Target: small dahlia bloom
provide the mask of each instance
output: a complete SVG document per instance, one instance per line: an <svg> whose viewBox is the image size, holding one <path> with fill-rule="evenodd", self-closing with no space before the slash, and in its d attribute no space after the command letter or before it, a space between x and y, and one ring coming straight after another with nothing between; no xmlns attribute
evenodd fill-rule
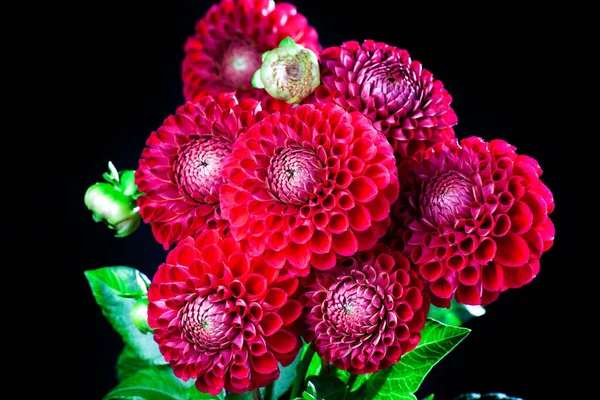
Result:
<svg viewBox="0 0 600 400"><path fill-rule="evenodd" d="M336 262L336 255L350 256L358 251L370 248L384 235L390 223L390 206L397 199L399 187L393 150L382 134L374 129L370 121L359 112L348 113L335 104L296 106L286 113L270 114L239 137L224 168L226 183L222 185L220 195L222 215L229 220L231 232L236 239L246 241L250 252L264 254L269 264L280 268L287 259L292 274L303 276L308 274L310 265L321 270L332 268Z"/></svg>
<svg viewBox="0 0 600 400"><path fill-rule="evenodd" d="M305 17L291 4L283 2L277 3L271 0L223 0L210 8L203 18L197 22L194 34L189 37L185 45L185 57L182 65L183 91L186 100L195 101L204 94L216 95L221 92L235 91L240 99L251 97L257 99L271 96L263 90L252 87L252 76L261 66L261 55L265 52L276 48L282 40L288 37L318 54L322 49L318 41L318 35L315 29L309 25Z"/></svg>
<svg viewBox="0 0 600 400"><path fill-rule="evenodd" d="M240 247L238 242L213 230L208 230L201 233L195 240L190 237L183 239L168 253L166 262L160 265L152 280L148 294L148 323L154 331L154 338L166 361L170 363L175 375L183 380L194 379L198 390L216 395L224 389L233 393L240 393L268 385L280 376L279 364L286 366L293 362L302 345L296 322L301 314L301 304L293 298L298 286L298 279L278 274L280 270L267 266L262 257L250 258Z"/></svg>
<svg viewBox="0 0 600 400"><path fill-rule="evenodd" d="M155 239L164 246L165 250L181 239L196 234L204 229L226 228L227 222L220 217L219 202L219 187L224 181L222 170L224 161L231 152L231 148L237 137L265 113L256 100L249 99L239 102L233 93L223 93L215 97L205 95L195 103L188 102L176 110L175 114L166 118L162 126L152 133L146 142L135 175L135 182L143 195L136 199L143 221L150 224Z"/></svg>
<svg viewBox="0 0 600 400"><path fill-rule="evenodd" d="M366 40L361 44L355 41L344 42L341 46L330 47L322 51L320 55L322 85L316 89L314 96L306 100L340 105L349 111L359 111L365 114L374 124L376 128L384 133L400 157L409 157L417 151L438 142L454 138L453 126L457 123L457 116L450 106L452 99L440 80L435 80L432 73L423 68L420 62L412 60L407 51L374 40Z"/></svg>
<svg viewBox="0 0 600 400"><path fill-rule="evenodd" d="M358 253L355 257L341 257L338 266L328 271L317 271L314 276L303 279L304 292L301 297L304 313L303 336L312 346L320 357L353 374L372 373L386 368L398 362L402 355L415 348L420 339L430 305L429 297L423 293L423 284L407 258L397 251L393 251L387 246L379 243L370 250Z"/></svg>
<svg viewBox="0 0 600 400"><path fill-rule="evenodd" d="M487 305L496 299L500 293L510 288L518 288L531 281L539 272L541 255L552 246L555 232L553 224L549 217L554 208L553 194L540 179L542 171L536 160L525 155L517 155L515 147L502 140L493 140L488 143L476 136L460 140L436 144L429 149L416 154L414 159L402 162L399 167L399 176L402 183L400 196L392 211L393 224L390 230L392 241L418 266L421 276L428 284L434 306L448 307L453 296L460 303L470 305Z"/></svg>

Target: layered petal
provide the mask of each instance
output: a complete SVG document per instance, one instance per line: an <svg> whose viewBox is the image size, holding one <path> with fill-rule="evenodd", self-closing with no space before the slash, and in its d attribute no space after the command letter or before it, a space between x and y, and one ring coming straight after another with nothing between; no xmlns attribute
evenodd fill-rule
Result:
<svg viewBox="0 0 600 400"><path fill-rule="evenodd" d="M371 120L376 128L384 133L400 158L409 157L417 151L428 147L435 143L454 138L453 126L457 123L457 117L450 105L453 99L439 80L434 79L433 75L418 62L412 59L407 51L384 43L366 40L361 43L354 41L345 42L340 46L335 46L324 49L320 55L322 84L306 102L333 103L341 106L348 111L360 111Z"/></svg>
<svg viewBox="0 0 600 400"><path fill-rule="evenodd" d="M399 252L393 251L386 245L379 243L368 251L362 251L352 257L339 257L336 267L328 271L317 272L302 280L301 285L304 289L301 299L303 307L303 336L323 359L353 374L368 374L384 369L400 361L402 355L413 349L418 344L430 305L429 296L423 292L424 286L410 261Z"/></svg>
<svg viewBox="0 0 600 400"><path fill-rule="evenodd" d="M382 134L375 130L369 120L358 112L349 113L334 104L299 105L285 113L270 114L252 127L236 141L223 171L227 182L221 186L221 204L222 216L229 220L233 236L248 243L249 249L253 254L266 254L267 261L272 265L280 267L287 261L292 273L299 276L307 276L311 264L321 271L335 266L335 255L351 256L358 251L372 247L390 223L389 208L398 196L399 186L393 150Z"/></svg>
<svg viewBox="0 0 600 400"><path fill-rule="evenodd" d="M435 306L448 307L453 296L460 303L472 305L486 305L495 300L500 293L510 288L520 287L530 282L539 273L539 257L551 247L554 239L554 226L549 216L555 208L552 193L540 179L542 171L536 161L530 157L517 154L515 147L502 140L493 140L489 143L478 137L437 144L414 155L413 159L403 161L399 166L399 177L403 183L398 201L392 207L392 225L386 238L394 249L399 249L417 265L421 276L427 283Z"/></svg>
<svg viewBox="0 0 600 400"><path fill-rule="evenodd" d="M193 101L206 94L216 95L221 92L234 91L240 99L249 98L274 100L268 93L261 89L253 88L251 83L253 74L261 67L261 54L277 47L282 40L288 37L318 54L321 49L316 30L308 24L306 19L293 5L283 2L276 3L271 0L223 0L213 5L197 23L194 34L187 39L184 49L185 57L182 65L183 91L186 100Z"/></svg>
<svg viewBox="0 0 600 400"><path fill-rule="evenodd" d="M160 265L151 283L148 295L148 321L160 350L173 369L175 375L184 380L196 379L196 387L201 391L216 395L224 389L232 393L243 393L269 384L279 377L279 364L286 366L293 361L302 346L297 322L301 314L301 306L296 297L297 280L266 264L263 257L249 257L234 239L215 230L205 230L194 239L190 236L182 240L168 253L166 262Z"/></svg>

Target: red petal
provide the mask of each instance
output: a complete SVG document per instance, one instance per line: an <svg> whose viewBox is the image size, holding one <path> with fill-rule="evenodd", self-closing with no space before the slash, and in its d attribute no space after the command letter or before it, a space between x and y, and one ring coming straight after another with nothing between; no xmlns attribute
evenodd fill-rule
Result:
<svg viewBox="0 0 600 400"><path fill-rule="evenodd" d="M252 366L254 370L260 374L268 374L278 369L278 365L277 361L271 353L266 353L262 356L258 357L252 355L251 362Z"/></svg>
<svg viewBox="0 0 600 400"><path fill-rule="evenodd" d="M378 195L378 191L376 184L368 178L363 176L356 179L350 184L348 188L349 192L353 195L356 200L360 202L368 202L372 200Z"/></svg>
<svg viewBox="0 0 600 400"><path fill-rule="evenodd" d="M519 201L514 203L508 213L511 221L511 232L518 235L522 234L530 230L532 226L533 222L533 214L525 202Z"/></svg>
<svg viewBox="0 0 600 400"><path fill-rule="evenodd" d="M270 313L263 316L263 318L260 322L260 326L264 332L264 336L268 336L272 335L276 332L281 328L283 324L283 320L278 314L274 313Z"/></svg>
<svg viewBox="0 0 600 400"><path fill-rule="evenodd" d="M284 354L293 351L296 347L298 340L298 338L290 333L285 331L279 331L273 335L266 338L267 344L271 349L278 353Z"/></svg>
<svg viewBox="0 0 600 400"><path fill-rule="evenodd" d="M298 269L303 269L307 268L310 258L310 254L307 246L294 243L290 243L288 247L286 252L287 258L292 266Z"/></svg>
<svg viewBox="0 0 600 400"><path fill-rule="evenodd" d="M505 266L523 266L529 259L530 255L530 251L526 241L521 237L510 233L502 237L496 239L497 249L495 261Z"/></svg>
<svg viewBox="0 0 600 400"><path fill-rule="evenodd" d="M332 249L337 253L344 256L352 256L357 252L358 248L358 242L352 231L347 231L341 234L332 234Z"/></svg>

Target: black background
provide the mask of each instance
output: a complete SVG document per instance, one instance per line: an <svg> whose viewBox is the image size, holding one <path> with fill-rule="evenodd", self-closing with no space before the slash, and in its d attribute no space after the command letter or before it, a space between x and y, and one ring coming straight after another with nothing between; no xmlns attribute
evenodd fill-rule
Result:
<svg viewBox="0 0 600 400"><path fill-rule="evenodd" d="M558 309L569 297L570 284L564 280L576 239L566 214L570 176L564 141L552 139L561 126L567 100L556 96L555 87L568 84L557 65L556 38L560 36L555 10L547 9L543 18L537 13L492 2L480 7L434 6L429 3L404 4L373 0L353 5L346 1L298 1L293 2L319 33L321 43L325 48L350 40L373 39L403 48L439 79L454 98L452 104L458 116L457 137L480 136L487 140L501 138L516 146L518 152L536 158L544 171L542 178L555 195L556 209L552 216L557 232L555 246L541 258L541 273L528 286L503 293L485 315L466 324L473 332L431 371L418 393L419 399L433 392L436 400L449 400L464 392L502 392L529 400L560 398L570 383L564 378L569 368L565 346L578 324ZM128 265L151 276L167 254L153 239L149 227L144 225L131 236L118 240L103 225L94 223L82 200L86 189L100 179L110 159L120 169L135 169L146 138L183 102L181 76L184 43L212 1L183 1L129 4L101 2L53 9L58 17L49 21L48 40L43 29L28 49L29 53L44 48L44 62L56 68L53 73L40 73L49 87L43 89L36 106L55 108L49 121L53 135L40 135L40 151L52 161L43 165L53 178L42 183L49 192L59 180L65 188L45 202L48 232L44 233L45 258L53 278L52 289L59 302L58 317L48 331L61 342L49 344L55 360L62 361L75 384L64 382L64 368L50 369L44 373L54 375L69 398L100 399L116 384L114 365L121 347L120 339L102 315L83 276L85 270L114 265Z"/></svg>

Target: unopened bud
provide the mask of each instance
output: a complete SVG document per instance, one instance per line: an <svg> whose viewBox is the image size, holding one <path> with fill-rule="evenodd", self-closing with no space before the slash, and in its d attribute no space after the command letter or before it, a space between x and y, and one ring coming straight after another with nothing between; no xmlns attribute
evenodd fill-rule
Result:
<svg viewBox="0 0 600 400"><path fill-rule="evenodd" d="M320 85L320 72L318 58L314 52L295 42L289 37L280 42L279 47L266 52L262 56L262 66L255 73L252 80L253 87L263 88L272 96L289 104L297 104L312 93Z"/></svg>
<svg viewBox="0 0 600 400"><path fill-rule="evenodd" d="M144 334L153 332L148 323L148 297L142 297L133 306L130 311L130 317L134 325Z"/></svg>

